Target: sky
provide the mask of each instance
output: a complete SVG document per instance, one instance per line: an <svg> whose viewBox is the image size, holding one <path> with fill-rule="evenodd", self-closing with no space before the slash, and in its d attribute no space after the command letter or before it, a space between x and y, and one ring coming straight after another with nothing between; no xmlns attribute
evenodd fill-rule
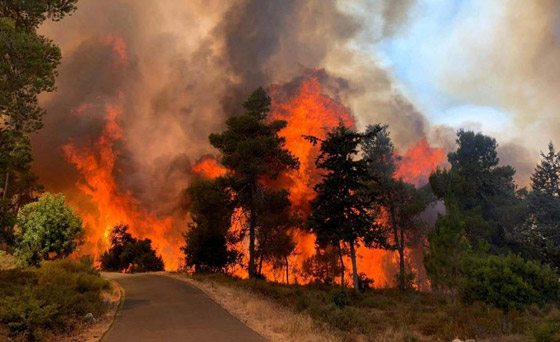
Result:
<svg viewBox="0 0 560 342"><path fill-rule="evenodd" d="M459 0L444 1L440 0L422 0L417 2L411 10L410 20L397 36L385 38L372 46L372 50L379 54L393 71L407 96L412 99L430 121L439 124L445 124L457 128L480 130L492 134L498 134L512 124L512 115L507 109L490 103L478 103L447 90L440 80L442 71L451 76L464 77L468 62L470 52L458 45L450 46L452 40L464 26L477 27L473 34L483 41L485 35L491 35L499 17L498 6L485 6L483 2L489 3L494 0L471 1Z"/></svg>
<svg viewBox="0 0 560 342"><path fill-rule="evenodd" d="M543 101L540 106L529 106L534 94L542 92L541 97L554 85L543 79L539 69L539 57L548 57L556 53L559 40L560 25L557 19L558 5L553 1L475 0L418 0L411 7L406 21L396 34L371 42L366 48L383 61L404 93L427 118L432 124L471 129L495 136L503 144L523 141L524 146L534 152L545 148L549 140L555 140L555 132L542 128L542 122L549 116L556 116L552 104L556 101ZM515 102L524 100L525 104L520 105ZM554 74L556 67L549 71Z"/></svg>

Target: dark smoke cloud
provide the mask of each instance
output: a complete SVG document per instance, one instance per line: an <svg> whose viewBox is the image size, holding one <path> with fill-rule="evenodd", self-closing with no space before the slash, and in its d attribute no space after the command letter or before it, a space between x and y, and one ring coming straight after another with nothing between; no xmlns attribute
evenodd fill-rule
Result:
<svg viewBox="0 0 560 342"><path fill-rule="evenodd" d="M422 115L399 91L388 72L381 67L373 57L363 55L352 47L351 41L363 39L370 26L386 27L378 31L383 35L394 34L404 24L412 1L364 2L372 19L366 23L364 17L348 12L336 0L276 1L239 0L227 2L212 0L150 2L130 0L80 0L76 14L60 22L47 24L41 31L60 45L64 54L56 94L45 97L43 103L48 111L45 127L34 139L37 172L50 191L70 191L77 178L75 171L63 159L59 147L70 142L84 147L97 139L104 125L104 104L117 102L123 105L123 115L116 120L123 129L123 138L115 147L118 156L114 174L123 191L132 193L149 210L166 215L176 210L183 190L193 178L189 168L202 156L215 152L206 140L210 133L223 129L225 118L241 110L241 102L255 87L282 84L301 76L308 69L325 69L325 76L321 81L325 92L351 108L361 126L377 122L388 123L399 148L407 148L429 132L428 124ZM84 114L76 114L84 106L88 106Z"/></svg>

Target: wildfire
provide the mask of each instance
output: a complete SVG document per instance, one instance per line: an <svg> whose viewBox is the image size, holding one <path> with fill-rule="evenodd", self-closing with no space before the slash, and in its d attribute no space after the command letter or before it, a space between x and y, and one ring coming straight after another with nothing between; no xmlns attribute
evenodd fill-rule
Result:
<svg viewBox="0 0 560 342"><path fill-rule="evenodd" d="M122 113L122 107L112 104L106 104L105 109L107 115L104 129L97 141L89 146L78 147L72 143L66 144L61 148L67 161L74 165L82 177L75 185L81 193L80 199L70 202L83 219L86 231L86 242L81 250L81 254L91 254L97 258L109 247L108 236L112 228L118 224L128 224L132 234L138 237L151 239L154 246L163 258L167 269L177 269L179 259L177 255L181 242L180 235L174 234L173 229L173 218L167 217L160 219L155 217L145 210L141 208L137 200L129 193L123 193L119 188L113 176L114 169L117 156L114 149L114 143L122 138L122 131L116 120Z"/></svg>
<svg viewBox="0 0 560 342"><path fill-rule="evenodd" d="M446 151L442 148L433 148L429 146L426 138L422 138L419 142L408 150L400 162L396 174L396 178L401 178L405 181L417 185L425 184L426 183L431 172L439 165L445 162Z"/></svg>
<svg viewBox="0 0 560 342"><path fill-rule="evenodd" d="M225 174L227 171L223 166L219 165L216 159L212 158L206 158L196 164L192 167L192 171L206 178L210 178L211 179L219 177Z"/></svg>
<svg viewBox="0 0 560 342"><path fill-rule="evenodd" d="M341 122L350 127L354 126L355 122L354 118L347 108L321 92L321 87L317 73L311 73L301 81L299 92L286 100L277 97L277 88L273 87L271 92L272 102L272 108L271 119L287 121L287 127L278 134L286 139L286 148L294 154L300 161L300 169L286 174L289 180L290 199L293 205L307 213L309 209L309 201L314 198L313 186L320 182L320 176L315 166L315 160L318 154L318 148L304 139L302 135L312 135L324 140L327 131L337 126Z"/></svg>

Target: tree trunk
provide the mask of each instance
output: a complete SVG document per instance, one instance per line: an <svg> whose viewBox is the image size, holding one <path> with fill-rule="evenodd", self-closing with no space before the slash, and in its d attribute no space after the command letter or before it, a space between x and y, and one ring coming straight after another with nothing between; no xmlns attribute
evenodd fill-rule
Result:
<svg viewBox="0 0 560 342"><path fill-rule="evenodd" d="M250 232L249 240L250 238L249 245L249 277L250 279L255 277L255 233L257 223L256 206L256 193L255 184L251 184L250 207L250 226L249 228Z"/></svg>
<svg viewBox="0 0 560 342"><path fill-rule="evenodd" d="M259 258L258 268L256 274L256 275L261 276L262 276L262 271L264 255L261 250L261 252Z"/></svg>
<svg viewBox="0 0 560 342"><path fill-rule="evenodd" d="M358 276L357 263L355 249L354 245L354 241L350 241L350 249L352 265L353 273L353 282L355 291L359 292L360 291L359 284Z"/></svg>
<svg viewBox="0 0 560 342"><path fill-rule="evenodd" d="M341 287L345 287L345 267L343 257L343 246L339 245L339 255L341 267Z"/></svg>
<svg viewBox="0 0 560 342"><path fill-rule="evenodd" d="M405 290L406 286L405 280L406 276L405 269L405 265L404 244L404 230L402 226L400 228L400 240L398 248L399 249L400 267L401 278L400 281L400 288L401 290Z"/></svg>
<svg viewBox="0 0 560 342"><path fill-rule="evenodd" d="M287 254L285 257L286 269L286 284L289 285L289 262Z"/></svg>
<svg viewBox="0 0 560 342"><path fill-rule="evenodd" d="M393 233L394 243L397 250L399 254L399 273L397 278L398 280L398 286L401 291L405 289L405 285L404 262L404 252L403 247L402 238L404 234L402 229L400 229L401 236L399 238L399 229L396 218L395 210L392 204L390 208L391 218L391 224L393 228Z"/></svg>
<svg viewBox="0 0 560 342"><path fill-rule="evenodd" d="M5 200L7 196L9 181L9 167L6 172L4 186L2 197L3 200Z"/></svg>

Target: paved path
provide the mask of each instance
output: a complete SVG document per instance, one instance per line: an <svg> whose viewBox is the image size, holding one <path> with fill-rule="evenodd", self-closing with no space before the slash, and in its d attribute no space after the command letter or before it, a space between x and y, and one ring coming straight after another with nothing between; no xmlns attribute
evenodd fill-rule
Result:
<svg viewBox="0 0 560 342"><path fill-rule="evenodd" d="M132 274L126 275L115 273L103 273L105 277L116 281L125 289L125 302L117 315L116 320L103 342L242 342L265 342L263 338L219 306L203 292L180 280L168 277L161 274Z"/></svg>

